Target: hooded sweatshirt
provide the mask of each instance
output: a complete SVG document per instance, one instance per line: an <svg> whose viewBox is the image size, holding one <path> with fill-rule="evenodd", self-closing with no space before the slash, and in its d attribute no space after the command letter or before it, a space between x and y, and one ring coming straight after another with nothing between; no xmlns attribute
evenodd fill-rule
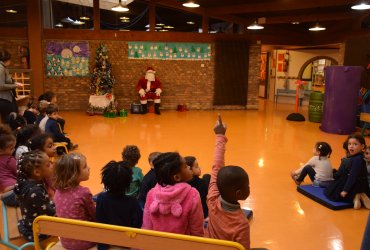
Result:
<svg viewBox="0 0 370 250"><path fill-rule="evenodd" d="M163 187L158 184L152 189L148 193L144 209L143 222L142 228L152 230L197 236L203 236L203 220L204 220L202 207L199 192L186 183L177 183L174 185L168 185Z"/></svg>

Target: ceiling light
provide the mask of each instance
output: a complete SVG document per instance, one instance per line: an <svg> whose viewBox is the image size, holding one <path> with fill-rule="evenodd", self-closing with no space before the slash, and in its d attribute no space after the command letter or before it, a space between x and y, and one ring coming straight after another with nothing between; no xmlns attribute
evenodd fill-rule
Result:
<svg viewBox="0 0 370 250"><path fill-rule="evenodd" d="M248 26L247 29L252 30L260 30L265 28L263 26L258 24L257 19L253 24Z"/></svg>
<svg viewBox="0 0 370 250"><path fill-rule="evenodd" d="M119 0L119 4L111 8L111 10L119 12L125 12L129 11L129 8L127 8L126 4L122 5L121 2L121 0ZM124 0L125 3L128 1Z"/></svg>
<svg viewBox="0 0 370 250"><path fill-rule="evenodd" d="M165 24L161 23L159 23L155 25L159 26L165 26Z"/></svg>
<svg viewBox="0 0 370 250"><path fill-rule="evenodd" d="M363 3L352 6L351 9L358 10L365 10L370 9L370 5L366 3L363 2Z"/></svg>
<svg viewBox="0 0 370 250"><path fill-rule="evenodd" d="M185 7L192 8L196 8L200 6L200 5L192 1L188 1L188 2L181 4Z"/></svg>
<svg viewBox="0 0 370 250"><path fill-rule="evenodd" d="M6 12L8 13L12 13L13 14L17 13L17 11L12 9L7 9Z"/></svg>
<svg viewBox="0 0 370 250"><path fill-rule="evenodd" d="M171 26L164 26L165 29L173 29L175 27Z"/></svg>
<svg viewBox="0 0 370 250"><path fill-rule="evenodd" d="M130 20L128 19L122 19L121 22L126 23L130 22Z"/></svg>
<svg viewBox="0 0 370 250"><path fill-rule="evenodd" d="M67 23L74 23L74 20L68 17L64 18L60 21L62 22Z"/></svg>
<svg viewBox="0 0 370 250"><path fill-rule="evenodd" d="M167 32L169 30L164 29L162 29L158 31L162 32Z"/></svg>
<svg viewBox="0 0 370 250"><path fill-rule="evenodd" d="M196 24L195 23L191 21L187 21L186 23L190 25Z"/></svg>
<svg viewBox="0 0 370 250"><path fill-rule="evenodd" d="M54 26L57 27L62 28L63 26L63 24L62 23L58 23Z"/></svg>
<svg viewBox="0 0 370 250"><path fill-rule="evenodd" d="M321 25L317 22L315 25L315 26L309 28L309 31L321 31L326 30L326 28L322 26L319 26Z"/></svg>
<svg viewBox="0 0 370 250"><path fill-rule="evenodd" d="M78 19L85 20L90 20L90 18L86 16L83 16Z"/></svg>
<svg viewBox="0 0 370 250"><path fill-rule="evenodd" d="M73 22L72 25L81 25L85 24L85 22L77 20Z"/></svg>
<svg viewBox="0 0 370 250"><path fill-rule="evenodd" d="M124 16L119 18L122 20L129 20L131 18L127 17Z"/></svg>
<svg viewBox="0 0 370 250"><path fill-rule="evenodd" d="M296 25L301 24L297 21L293 21L292 23L291 21L291 24Z"/></svg>

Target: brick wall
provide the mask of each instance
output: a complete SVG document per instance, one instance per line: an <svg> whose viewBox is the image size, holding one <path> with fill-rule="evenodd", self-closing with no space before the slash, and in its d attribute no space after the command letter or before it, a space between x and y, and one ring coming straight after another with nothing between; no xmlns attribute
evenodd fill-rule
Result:
<svg viewBox="0 0 370 250"><path fill-rule="evenodd" d="M0 48L6 49L11 55L11 63L9 67L10 68L21 68L21 57L18 51L18 47L21 46L28 47L28 40L23 40L19 39L21 40L0 40Z"/></svg>
<svg viewBox="0 0 370 250"><path fill-rule="evenodd" d="M189 109L199 109L228 108L228 106L216 107L213 106L214 79L214 54L211 54L211 61L161 60L129 60L127 53L127 41L103 41L109 50L110 62L112 63L113 73L116 79L116 84L114 90L119 106L128 109L131 102L138 101L138 95L135 89L136 84L140 77L144 76L147 66L153 66L157 73L156 76L160 79L163 85L162 101L161 108L175 110L178 104L186 104ZM87 110L90 91L90 77L48 77L44 74L44 89L57 93L59 106L61 110ZM249 60L249 67L248 94L247 109L256 109L258 106L259 61L260 45L252 45L250 49ZM0 45L9 51L12 55L12 63L11 68L21 67L15 64L19 64L20 58L18 54L18 46L28 46L28 40L1 40ZM94 61L96 49L101 41L89 41L90 51L90 72L95 65ZM212 43L212 53L214 53L214 47ZM234 109L239 107L229 107Z"/></svg>
<svg viewBox="0 0 370 250"><path fill-rule="evenodd" d="M191 109L211 109L213 101L213 77L214 61L194 61L146 60L136 60L128 59L127 42L121 41L104 41L109 51L109 59L112 65L112 70L116 80L114 92L120 107L129 108L130 103L138 100L138 95L135 89L137 83L140 77L144 76L147 67L152 66L157 71L156 75L161 81L163 86L162 101L162 109L175 109L178 104L185 104ZM86 110L90 94L89 90L90 78L84 77L62 77L54 78L44 76L45 90L51 90L58 93L58 101L61 110ZM95 65L94 61L96 48L98 47L100 41L90 41L90 72Z"/></svg>
<svg viewBox="0 0 370 250"><path fill-rule="evenodd" d="M214 54L212 54L210 61L162 60L136 60L128 59L127 42L123 41L104 41L109 51L109 59L112 64L113 73L116 79L116 84L114 88L114 93L120 107L128 109L131 102L138 101L138 95L135 89L137 82L145 73L146 67L151 66L157 71L156 75L161 81L163 85L162 101L161 108L175 110L178 104L186 104L189 109L213 109L214 65ZM65 77L51 78L45 76L44 83L45 90L51 90L58 93L58 101L61 110L86 110L90 94L89 90L90 78L86 77ZM257 100L258 96L259 57L260 49L260 45L252 45L250 51L250 55L249 72L250 76L248 90L248 109L256 109L258 106ZM100 41L90 41L90 72L95 65L94 61L96 48L98 47Z"/></svg>

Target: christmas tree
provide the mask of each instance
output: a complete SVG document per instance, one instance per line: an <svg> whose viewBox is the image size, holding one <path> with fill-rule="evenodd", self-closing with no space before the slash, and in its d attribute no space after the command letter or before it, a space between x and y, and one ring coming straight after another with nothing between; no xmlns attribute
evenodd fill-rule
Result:
<svg viewBox="0 0 370 250"><path fill-rule="evenodd" d="M112 75L112 71L111 64L108 59L108 50L105 45L101 44L100 44L96 51L95 62L95 66L92 75L92 81L90 87L91 91L96 95L103 95L107 93L112 93L115 80L114 76Z"/></svg>

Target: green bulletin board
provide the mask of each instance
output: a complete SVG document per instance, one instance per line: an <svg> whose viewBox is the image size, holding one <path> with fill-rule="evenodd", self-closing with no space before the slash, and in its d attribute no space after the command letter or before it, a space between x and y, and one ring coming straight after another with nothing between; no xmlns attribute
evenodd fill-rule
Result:
<svg viewBox="0 0 370 250"><path fill-rule="evenodd" d="M204 43L166 43L144 42L128 42L128 59L145 59L168 60L210 60L211 54L211 45Z"/></svg>

